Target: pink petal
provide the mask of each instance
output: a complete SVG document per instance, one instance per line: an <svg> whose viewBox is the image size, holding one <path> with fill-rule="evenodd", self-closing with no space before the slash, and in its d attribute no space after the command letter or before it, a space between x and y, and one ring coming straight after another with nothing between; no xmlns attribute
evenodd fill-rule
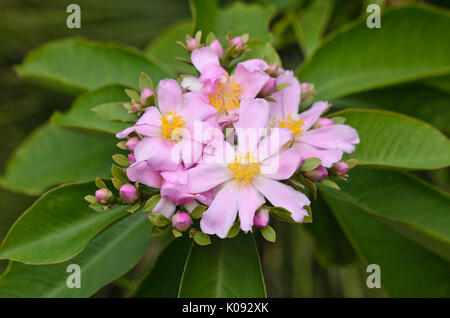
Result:
<svg viewBox="0 0 450 318"><path fill-rule="evenodd" d="M179 152L173 151L172 150L176 143L172 141L167 140L163 138L155 137L146 137L141 141L137 144L135 151L135 156L137 161L142 161L147 160L154 170L158 171L167 170L175 170L180 162Z"/></svg>
<svg viewBox="0 0 450 318"><path fill-rule="evenodd" d="M290 85L275 93L270 96L278 102L275 103L271 102L270 104L271 116L279 119L287 117L288 114L297 114L300 101L301 93L300 84L296 77L294 76L292 71L287 71L277 77L277 85L289 83Z"/></svg>
<svg viewBox="0 0 450 318"><path fill-rule="evenodd" d="M302 157L298 150L294 148L290 148L283 151L278 155L273 156L269 158L262 162L261 169L261 174L269 178L277 180L284 180L290 178L296 171L299 167Z"/></svg>
<svg viewBox="0 0 450 318"><path fill-rule="evenodd" d="M161 214L168 218L170 218L174 213L176 209L176 205L172 202L169 200L165 198L161 198L151 213L157 214Z"/></svg>
<svg viewBox="0 0 450 318"><path fill-rule="evenodd" d="M184 88L188 89L193 92L200 92L202 88L202 84L199 81L197 77L191 76L183 76L182 79L181 83L181 87Z"/></svg>
<svg viewBox="0 0 450 318"><path fill-rule="evenodd" d="M160 80L158 87L158 105L161 113L165 114L169 111L179 112L182 106L183 100L181 87L179 85L176 80L170 79Z"/></svg>
<svg viewBox="0 0 450 318"><path fill-rule="evenodd" d="M141 161L135 163L128 168L127 168L126 172L129 179L134 182L138 182L153 188L160 188L162 179L160 175L145 161Z"/></svg>
<svg viewBox="0 0 450 318"><path fill-rule="evenodd" d="M238 205L240 224L241 229L246 232L252 230L253 222L254 215L257 209L265 202L264 197L251 185L246 186L241 186L239 194Z"/></svg>
<svg viewBox="0 0 450 318"><path fill-rule="evenodd" d="M257 189L268 199L273 206L278 207L282 207L291 212L291 216L294 220L298 222L302 222L303 218L309 213L303 207L310 204L310 200L302 193L295 190L291 187L287 185L277 181L260 176L255 179L254 178L252 182Z"/></svg>
<svg viewBox="0 0 450 318"><path fill-rule="evenodd" d="M194 66L202 73L205 66L212 64L219 65L219 59L217 55L212 48L208 46L209 47L205 47L194 50L191 55L191 60Z"/></svg>
<svg viewBox="0 0 450 318"><path fill-rule="evenodd" d="M189 182L189 191L192 193L201 193L211 189L233 178L233 174L227 167L225 164L203 163L195 167L188 170Z"/></svg>
<svg viewBox="0 0 450 318"><path fill-rule="evenodd" d="M226 74L226 70L219 65L213 64L207 64L203 69L199 78L199 82L208 85L215 86L216 81ZM211 88L207 89L211 91Z"/></svg>
<svg viewBox="0 0 450 318"><path fill-rule="evenodd" d="M313 126L320 116L329 106L328 102L323 102L319 101L319 102L314 103L311 108L299 114L300 118L300 119L304 121L303 128L302 126L303 131L307 131L309 128Z"/></svg>
<svg viewBox="0 0 450 318"><path fill-rule="evenodd" d="M215 199L204 213L201 220L200 225L203 232L209 234L215 234L221 238L225 238L227 235L237 216L237 209L239 194L239 187L234 181L230 181L217 193Z"/></svg>
<svg viewBox="0 0 450 318"><path fill-rule="evenodd" d="M160 128L161 123L160 119L161 115L159 111L156 107L148 107L143 115L139 119L135 125L124 130L116 135L117 138L124 138L134 131L135 131L146 136L159 136L161 133L161 126Z"/></svg>
<svg viewBox="0 0 450 318"><path fill-rule="evenodd" d="M270 135L263 139L261 141L258 146L257 151L257 156L260 161L262 161L270 157L279 153L281 147L292 140L292 133L289 129L283 128L274 128L270 134Z"/></svg>
<svg viewBox="0 0 450 318"><path fill-rule="evenodd" d="M168 172L169 171L162 172L161 175L164 179L162 183L161 190L161 196L168 199L178 205L184 204L189 202L195 199L194 195L190 194L188 190L188 176L186 171L180 165L177 170Z"/></svg>
<svg viewBox="0 0 450 318"><path fill-rule="evenodd" d="M354 144L359 144L359 138L356 130L348 125L331 125L307 131L299 139L300 141L307 144L325 149L338 149L343 151L349 153L353 152L355 148Z"/></svg>
<svg viewBox="0 0 450 318"><path fill-rule="evenodd" d="M269 113L269 105L267 101L258 97L257 99L248 97L241 100L240 105L239 120L234 126L240 128L265 128L267 125Z"/></svg>
<svg viewBox="0 0 450 318"><path fill-rule="evenodd" d="M293 146L298 150L303 160L314 157L322 160L321 165L329 169L333 164L337 162L341 159L343 152L338 149L322 149L300 142L295 142Z"/></svg>
<svg viewBox="0 0 450 318"><path fill-rule="evenodd" d="M180 113L183 118L187 123L191 123L195 120L201 120L201 121L210 119L215 121L218 113L216 109L209 104L209 100L204 95L197 93L191 92L184 95L185 102L185 106L183 108Z"/></svg>
<svg viewBox="0 0 450 318"><path fill-rule="evenodd" d="M271 77L262 70L268 67L264 61L255 59L244 62L237 65L236 70L234 74L236 80L242 88L241 95L240 93L241 98L246 97L256 97L269 79Z"/></svg>

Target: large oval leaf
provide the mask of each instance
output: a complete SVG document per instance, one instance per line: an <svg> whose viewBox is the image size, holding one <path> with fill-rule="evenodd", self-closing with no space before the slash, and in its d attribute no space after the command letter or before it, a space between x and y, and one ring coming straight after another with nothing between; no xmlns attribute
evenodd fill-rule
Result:
<svg viewBox="0 0 450 318"><path fill-rule="evenodd" d="M5 175L0 180L2 186L12 190L34 195L39 194L50 186L66 182L81 181L98 177L109 177L112 161L111 156L121 151L115 145L116 141L113 137L89 136L47 124L45 124L33 132L16 151L6 167Z"/></svg>
<svg viewBox="0 0 450 318"><path fill-rule="evenodd" d="M358 132L361 142L356 147L356 151L346 156L358 159L360 165L371 165L395 167L411 169L435 169L448 166L450 163L450 141L438 130L428 124L407 116L386 111L368 110L356 110L352 109L336 113L330 116L341 116L347 119L345 123L355 128Z"/></svg>
<svg viewBox="0 0 450 318"><path fill-rule="evenodd" d="M368 29L365 18L350 26L346 26L329 37L317 50L300 68L297 72L300 81L315 83L318 99L330 99L374 88L450 72L450 43L442 30L450 30L450 17L448 13L420 6L411 6L392 9L381 16L381 28Z"/></svg>
<svg viewBox="0 0 450 318"><path fill-rule="evenodd" d="M253 298L266 296L265 286L262 275L260 262L254 239L251 235L241 234L232 239L223 239L213 238L210 246L201 246L194 244L187 260L179 292L179 297L200 298L204 297L209 298L218 297L222 298L237 297L249 297Z"/></svg>
<svg viewBox="0 0 450 318"><path fill-rule="evenodd" d="M0 247L0 259L8 259L25 263L38 264L63 262L82 251L88 242L106 227L121 218L129 214L126 209L130 206L123 205L114 207L105 212L100 213L94 211L88 207L88 203L83 199L85 195L92 194L97 189L93 182L86 182L77 184L63 185L48 192L37 201L16 221Z"/></svg>
<svg viewBox="0 0 450 318"><path fill-rule="evenodd" d="M66 39L49 43L31 52L26 58L22 65L17 68L19 75L23 77L55 88L74 93L97 88L105 85L114 83L139 88L138 81L141 72L145 72L156 82L169 75L147 57L136 50L122 46L93 42L82 39Z"/></svg>
<svg viewBox="0 0 450 318"><path fill-rule="evenodd" d="M390 296L395 297L450 297L450 263L391 229L390 227L371 215L344 201L325 195L326 200L358 254L368 264L376 264L380 266L381 274L381 283Z"/></svg>
<svg viewBox="0 0 450 318"><path fill-rule="evenodd" d="M82 253L64 263L47 265L28 265L12 261L7 271L0 279L0 297L24 297L28 298L43 297L89 297L102 287L129 271L141 258L150 240L149 232L151 225L144 212L137 212L113 225L93 239ZM69 264L77 264L80 268L80 288L68 288L67 281L72 272L66 272Z"/></svg>
<svg viewBox="0 0 450 318"><path fill-rule="evenodd" d="M393 228L416 242L450 261L450 215L449 211L450 197L446 195L417 179L400 172L359 168L350 171L350 180L346 182L340 182L341 191L322 186L319 188L330 197L345 201L378 218Z"/></svg>

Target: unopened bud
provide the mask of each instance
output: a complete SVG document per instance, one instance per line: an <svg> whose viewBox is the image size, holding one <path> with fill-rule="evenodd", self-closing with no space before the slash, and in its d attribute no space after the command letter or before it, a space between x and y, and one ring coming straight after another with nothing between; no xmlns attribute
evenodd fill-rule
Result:
<svg viewBox="0 0 450 318"><path fill-rule="evenodd" d="M349 168L348 164L344 162L336 162L333 167L336 174L336 175L343 176L348 172Z"/></svg>
<svg viewBox="0 0 450 318"><path fill-rule="evenodd" d="M189 38L187 41L187 49L190 53L191 52L196 49L200 47L200 43L194 38Z"/></svg>
<svg viewBox="0 0 450 318"><path fill-rule="evenodd" d="M240 36L238 36L234 38L229 42L229 44L232 48L232 46L236 46L237 49L242 49L244 44L243 41L242 37Z"/></svg>
<svg viewBox="0 0 450 318"><path fill-rule="evenodd" d="M261 95L266 96L270 96L274 91L277 85L277 82L275 78L271 77L269 79L263 87L261 91Z"/></svg>
<svg viewBox="0 0 450 318"><path fill-rule="evenodd" d="M306 83L301 83L300 88L301 88L301 92L304 92L309 91L310 87L310 84L305 82Z"/></svg>
<svg viewBox="0 0 450 318"><path fill-rule="evenodd" d="M132 109L134 112L138 112L142 110L142 106L141 105L137 103L133 103L132 105Z"/></svg>
<svg viewBox="0 0 450 318"><path fill-rule="evenodd" d="M321 165L318 166L318 167L312 170L304 172L304 175L308 178L314 181L319 181L327 177L328 176L328 172L326 168Z"/></svg>
<svg viewBox="0 0 450 318"><path fill-rule="evenodd" d="M221 58L224 56L224 52L222 46L218 40L216 38L210 45L210 46L220 59Z"/></svg>
<svg viewBox="0 0 450 318"><path fill-rule="evenodd" d="M130 138L126 143L126 147L131 151L134 151L137 145L140 141L140 138L138 137L134 137Z"/></svg>
<svg viewBox="0 0 450 318"><path fill-rule="evenodd" d="M193 222L191 217L189 213L183 212L179 212L172 216L172 224L174 228L181 232L183 232L190 228Z"/></svg>
<svg viewBox="0 0 450 318"><path fill-rule="evenodd" d="M267 68L266 73L272 77L277 77L279 74L279 70L277 65L273 64L271 65Z"/></svg>
<svg viewBox="0 0 450 318"><path fill-rule="evenodd" d="M126 184L122 185L119 192L122 199L126 204L132 204L136 201L138 194L137 188L130 184Z"/></svg>
<svg viewBox="0 0 450 318"><path fill-rule="evenodd" d="M143 88L141 92L141 97L140 95L141 102L143 105L147 105L147 101L149 97L154 95L154 93L151 89L147 88Z"/></svg>
<svg viewBox="0 0 450 318"><path fill-rule="evenodd" d="M332 120L328 118L319 118L314 125L313 129L314 128L318 128L328 126L330 126L334 124L333 120Z"/></svg>
<svg viewBox="0 0 450 318"><path fill-rule="evenodd" d="M265 227L269 224L269 218L270 220L269 212L265 209L260 209L255 213L253 221L254 225L260 228L264 228Z"/></svg>
<svg viewBox="0 0 450 318"><path fill-rule="evenodd" d="M114 197L111 191L105 188L100 188L102 189L98 189L95 193L95 196L98 202L102 204L112 203L112 202L114 199Z"/></svg>
<svg viewBox="0 0 450 318"><path fill-rule="evenodd" d="M129 154L128 156L128 160L130 164L134 164L136 161L136 159L134 155L133 154Z"/></svg>

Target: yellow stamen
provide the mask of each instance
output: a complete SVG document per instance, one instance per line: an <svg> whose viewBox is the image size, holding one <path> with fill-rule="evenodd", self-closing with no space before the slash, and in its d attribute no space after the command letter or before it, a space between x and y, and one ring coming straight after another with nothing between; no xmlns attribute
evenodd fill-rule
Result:
<svg viewBox="0 0 450 318"><path fill-rule="evenodd" d="M219 113L224 113L231 109L238 108L240 105L239 97L242 90L239 84L235 80L233 75L231 79L227 73L223 79L217 82L216 87L216 91L212 94L209 95L209 99L210 105L216 108Z"/></svg>
<svg viewBox="0 0 450 318"><path fill-rule="evenodd" d="M168 111L166 115L165 115L160 118L161 122L162 134L164 138L170 139L172 138L172 134L177 135L177 134L185 124L185 122L182 118L182 116L178 115L177 112L172 111ZM178 137L180 136L175 136Z"/></svg>
<svg viewBox="0 0 450 318"><path fill-rule="evenodd" d="M242 154L236 155L232 163L228 164L228 168L233 172L236 180L246 185L249 183L254 176L260 173L260 162L257 162L257 158L253 156L252 152L247 152L246 154Z"/></svg>
<svg viewBox="0 0 450 318"><path fill-rule="evenodd" d="M286 128L292 131L294 137L301 136L302 132L303 132L302 127L304 125L304 121L300 119L299 118L297 114L292 115L288 113L287 117L277 121L275 117L273 118L277 126L281 128Z"/></svg>

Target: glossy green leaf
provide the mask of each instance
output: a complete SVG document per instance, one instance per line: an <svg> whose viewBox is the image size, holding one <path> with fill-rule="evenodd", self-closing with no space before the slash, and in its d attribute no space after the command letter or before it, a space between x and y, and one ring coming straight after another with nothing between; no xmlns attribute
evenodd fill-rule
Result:
<svg viewBox="0 0 450 318"><path fill-rule="evenodd" d="M232 239L220 239L216 237L212 237L212 244L207 246L201 246L194 244L187 260L179 292L179 297L198 298L206 298L221 297L225 298L234 297L245 297L258 298L266 296L265 287L262 275L260 262L254 239L251 235L245 235L242 233Z"/></svg>
<svg viewBox="0 0 450 318"><path fill-rule="evenodd" d="M37 201L16 221L0 247L0 259L8 259L25 263L38 264L62 262L69 259L83 250L89 241L105 228L119 219L129 214L126 210L128 206L116 206L104 212L96 212L89 208L84 196L95 192L97 188L93 182L88 182L61 186L48 192Z"/></svg>
<svg viewBox="0 0 450 318"><path fill-rule="evenodd" d="M138 118L137 114L132 113L128 113L128 111L123 107L123 103L108 103L106 104L98 105L91 110L100 117L106 120L118 122L136 122ZM132 124L123 125L128 127Z"/></svg>
<svg viewBox="0 0 450 318"><path fill-rule="evenodd" d="M17 150L9 162L4 175L0 180L1 185L6 188L30 194L39 194L50 186L66 182L81 181L98 177L109 177L112 160L110 156L121 151L115 145L115 139L111 137L96 137L80 134L61 128L46 124L33 132Z"/></svg>
<svg viewBox="0 0 450 318"><path fill-rule="evenodd" d="M201 30L205 37L209 32L213 32L221 41L225 41L226 32L231 31L234 36L241 35L245 33L249 34L251 40L257 40L270 41L270 35L268 31L269 23L273 14L272 8L268 6L263 6L256 4L249 4L237 2L225 8L219 10L216 1L206 0L193 0L192 3L195 30Z"/></svg>
<svg viewBox="0 0 450 318"><path fill-rule="evenodd" d="M450 59L448 53L450 49L450 42L446 40L446 35L442 31L450 28L450 15L444 11L439 11L423 6L405 6L395 8L381 15L381 28L368 29L365 19L343 28L327 38L315 52L300 68L297 72L300 81L314 83L318 100L335 98L375 88L418 79L444 74L450 72Z"/></svg>
<svg viewBox="0 0 450 318"><path fill-rule="evenodd" d="M326 200L350 241L361 258L368 264L376 264L380 266L381 274L381 284L391 297L450 297L450 291L450 263L398 233L376 218L345 202L326 195ZM367 277L371 274L367 273Z"/></svg>
<svg viewBox="0 0 450 318"><path fill-rule="evenodd" d="M182 275L188 254L192 245L192 240L190 240L186 237L175 239L162 251L153 267L145 279L141 283L133 297L138 298L173 298L177 297Z"/></svg>
<svg viewBox="0 0 450 318"><path fill-rule="evenodd" d="M105 85L114 83L139 88L138 80L141 72L145 72L156 82L169 75L146 56L134 49L117 45L93 42L77 38L56 41L46 44L31 52L17 69L20 76L55 88L74 93L82 91L95 89Z"/></svg>
<svg viewBox="0 0 450 318"><path fill-rule="evenodd" d="M360 139L360 144L356 145L356 151L343 157L345 158L354 158L358 160L358 165L371 165L395 167L411 169L435 169L448 166L450 163L450 141L440 131L426 123L407 116L391 112L374 110L359 110L353 109L336 113L336 115L347 118L345 124L354 127L358 132Z"/></svg>
<svg viewBox="0 0 450 318"><path fill-rule="evenodd" d="M298 14L292 18L292 24L296 38L306 56L310 55L318 45L325 30L335 4L335 0L318 0L314 1L310 1L306 7L300 10Z"/></svg>
<svg viewBox="0 0 450 318"><path fill-rule="evenodd" d="M70 128L80 128L90 131L114 134L126 128L131 125L124 123L114 123L101 117L91 110L95 107L95 106L108 103L119 102L129 102L129 98L124 91L124 87L119 85L110 85L91 91L87 92L79 97L73 104L68 112L64 113L57 111L54 113L51 119L52 123L58 126Z"/></svg>
<svg viewBox="0 0 450 318"><path fill-rule="evenodd" d="M429 123L439 129L450 132L450 94L439 89L418 84L408 84L372 90L339 98L331 101L334 105L342 107L363 108L373 108L398 112L420 119Z"/></svg>
<svg viewBox="0 0 450 318"><path fill-rule="evenodd" d="M28 298L61 297L89 297L102 287L128 272L141 258L150 241L148 233L151 226L144 213L136 213L116 223L100 234L89 243L85 250L75 257L63 263L46 265L28 265L12 261L7 271L0 279L0 297L24 297ZM80 288L68 288L66 281L71 281L70 276L74 272L67 272L69 264L77 264L80 268Z"/></svg>
<svg viewBox="0 0 450 318"><path fill-rule="evenodd" d="M449 211L450 201L450 196L446 195L417 179L400 172L361 168L354 168L349 173L350 177L348 182L340 182L341 191L336 191L330 188L320 187L321 192L326 193L328 197L339 199L354 205L363 211L378 218L410 239L445 258L450 260L450 215Z"/></svg>

